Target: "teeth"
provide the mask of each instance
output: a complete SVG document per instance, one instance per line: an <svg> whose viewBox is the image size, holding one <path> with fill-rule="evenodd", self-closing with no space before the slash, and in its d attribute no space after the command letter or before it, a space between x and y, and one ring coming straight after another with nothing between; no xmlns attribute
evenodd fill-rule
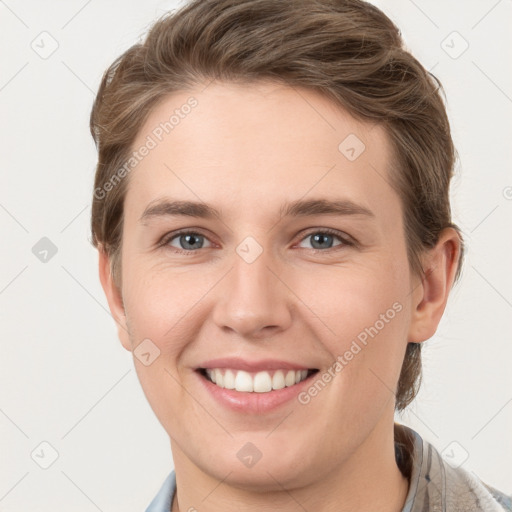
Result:
<svg viewBox="0 0 512 512"><path fill-rule="evenodd" d="M307 377L308 370L278 370L274 372L261 371L254 374L245 371L228 369L224 370L220 369L206 369L206 373L210 381L221 387L228 389L233 389L240 392L254 392L263 393L281 389L297 384Z"/></svg>
<svg viewBox="0 0 512 512"><path fill-rule="evenodd" d="M272 378L268 372L263 371L257 373L254 378L254 382L253 389L256 392L268 392L272 390Z"/></svg>
<svg viewBox="0 0 512 512"><path fill-rule="evenodd" d="M293 371L289 371L286 373L285 380L285 385L288 387L294 385L296 382L296 373Z"/></svg>
<svg viewBox="0 0 512 512"><path fill-rule="evenodd" d="M272 388L276 390L281 389L285 387L285 379L283 371L280 370L275 372L272 378Z"/></svg>
<svg viewBox="0 0 512 512"><path fill-rule="evenodd" d="M226 370L225 374L224 375L224 387L227 389L235 389L236 386L235 375L232 370Z"/></svg>
<svg viewBox="0 0 512 512"><path fill-rule="evenodd" d="M235 382L235 390L243 392L253 392L253 381L249 373L242 371L238 371L236 375Z"/></svg>

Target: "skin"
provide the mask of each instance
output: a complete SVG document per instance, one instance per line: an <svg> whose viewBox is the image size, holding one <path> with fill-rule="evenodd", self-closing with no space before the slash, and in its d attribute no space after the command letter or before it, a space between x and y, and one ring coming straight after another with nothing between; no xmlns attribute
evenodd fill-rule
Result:
<svg viewBox="0 0 512 512"><path fill-rule="evenodd" d="M156 126L193 96L199 103L130 173L124 208L121 287L113 283L108 255L100 249L100 278L124 348L131 351L145 339L150 339L161 353L148 367L134 357L137 374L150 405L170 437L177 478L177 497L171 510L246 511L278 510L341 511L356 510L401 511L409 486L396 465L393 446L394 396L407 342L422 342L435 334L453 283L460 246L455 230L444 229L435 248L424 254L425 279L411 273L407 258L400 198L389 184L392 151L384 128L359 121L315 92L264 82L248 85L216 83L171 95L154 108L132 146L138 149ZM205 390L195 370L200 362L216 357L237 356L251 360L269 358L289 360L325 372L363 330L372 325L397 301L403 308L306 406L294 400L266 414L241 414L218 405ZM348 199L373 211L374 217L336 214L281 219L278 209L287 201L313 198ZM219 209L222 217L210 219L165 216L139 221L148 204L164 197L208 203ZM349 161L337 148L350 133L360 138L367 147L355 161ZM160 238L184 227L201 236L187 255L173 252L191 247L178 236L157 248ZM235 248L248 236L254 237L264 252L249 265ZM235 455L249 441L263 454L255 465L247 469ZM336 236L315 246L313 235L328 227L357 241L356 245L345 244Z"/></svg>

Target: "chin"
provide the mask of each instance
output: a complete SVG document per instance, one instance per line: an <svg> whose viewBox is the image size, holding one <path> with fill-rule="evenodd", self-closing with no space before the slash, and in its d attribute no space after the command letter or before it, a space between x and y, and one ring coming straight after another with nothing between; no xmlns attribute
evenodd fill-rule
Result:
<svg viewBox="0 0 512 512"><path fill-rule="evenodd" d="M211 455L204 461L204 456L195 462L203 471L217 480L237 488L257 492L280 491L308 485L312 479L320 478L321 466L315 471L313 461L305 462L309 459L301 450L302 443L295 443L294 447L299 447L294 454L289 448L270 446L267 439L266 447L263 443L259 443L261 450L249 441L243 442L235 442L237 448L227 447L219 453Z"/></svg>

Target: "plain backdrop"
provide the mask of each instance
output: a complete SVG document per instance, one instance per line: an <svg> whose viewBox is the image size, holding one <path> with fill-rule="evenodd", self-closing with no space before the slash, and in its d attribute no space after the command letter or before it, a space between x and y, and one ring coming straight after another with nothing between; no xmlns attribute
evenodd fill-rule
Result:
<svg viewBox="0 0 512 512"><path fill-rule="evenodd" d="M141 38L154 19L180 4L169 1L56 1L0 0L0 139L1 143L0 226L2 236L0 278L0 511L142 511L146 507L173 466L168 438L146 401L136 377L131 355L121 347L97 275L97 254L90 244L89 222L96 151L87 126L92 102L103 71L118 55ZM512 319L512 147L510 143L512 111L512 2L508 0L447 1L443 0L393 0L376 2L399 26L409 48L444 84L455 143L460 157L452 189L454 219L463 230L468 249L461 281L454 289L437 334L424 345L424 382L418 399L398 420L412 427L452 460L504 491L512 492ZM47 251L41 261L41 246Z"/></svg>

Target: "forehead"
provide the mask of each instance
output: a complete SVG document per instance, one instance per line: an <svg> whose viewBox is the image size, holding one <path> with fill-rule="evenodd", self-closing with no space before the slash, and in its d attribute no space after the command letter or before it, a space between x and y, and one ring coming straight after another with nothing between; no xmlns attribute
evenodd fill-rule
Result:
<svg viewBox="0 0 512 512"><path fill-rule="evenodd" d="M238 84L214 82L191 90L177 92L162 99L149 115L131 147L137 152L144 146L150 148L131 171L125 205L140 214L148 203L166 195L192 200L229 205L235 210L257 213L280 207L283 203L309 196L331 198L349 198L370 209L370 205L389 209L389 203L399 203L398 197L390 186L389 171L391 152L387 134L381 126L356 120L340 107L314 91L272 83Z"/></svg>

